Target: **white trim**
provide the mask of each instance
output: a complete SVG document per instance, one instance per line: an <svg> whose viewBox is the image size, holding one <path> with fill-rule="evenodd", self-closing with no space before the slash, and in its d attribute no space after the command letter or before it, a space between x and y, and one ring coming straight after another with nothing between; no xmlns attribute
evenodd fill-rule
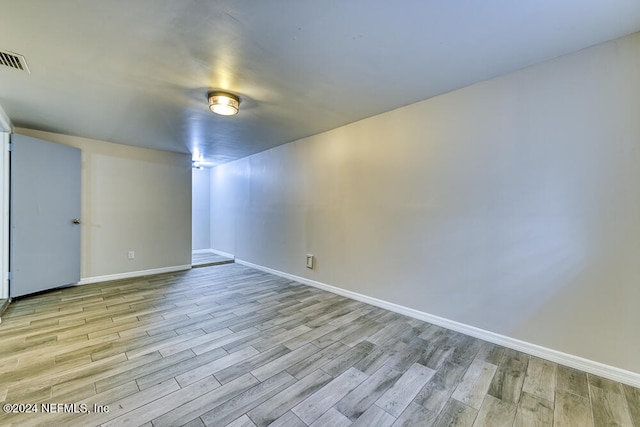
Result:
<svg viewBox="0 0 640 427"><path fill-rule="evenodd" d="M12 132L13 127L11 122L9 118L3 109L1 105L0 108L0 131L5 132Z"/></svg>
<svg viewBox="0 0 640 427"><path fill-rule="evenodd" d="M211 252L218 255L232 259L235 259L235 255L230 253L225 252L214 249L211 249Z"/></svg>
<svg viewBox="0 0 640 427"><path fill-rule="evenodd" d="M0 198L0 289L0 299L9 299L9 282L8 278L9 272L9 233L10 229L9 216L9 208L10 204L9 193L10 182L9 171L10 154L8 150L10 134L7 132L0 132L0 187L2 190ZM4 127L2 120L3 111L0 107L0 127Z"/></svg>
<svg viewBox="0 0 640 427"><path fill-rule="evenodd" d="M214 251L211 249L200 249L196 250L192 250L192 254L214 254Z"/></svg>
<svg viewBox="0 0 640 427"><path fill-rule="evenodd" d="M9 154L8 150L10 133L13 127L10 119L0 105L0 149L2 153L0 155L0 187L1 191L0 202L0 293L0 299L9 299L9 282L8 278L9 270L9 232L10 228L9 221Z"/></svg>
<svg viewBox="0 0 640 427"><path fill-rule="evenodd" d="M173 272L188 270L192 268L191 264L187 265L183 265L138 271L107 275L82 278L76 285L84 285L94 283L140 277Z"/></svg>
<svg viewBox="0 0 640 427"><path fill-rule="evenodd" d="M192 254L214 254L222 256L233 259L235 259L235 258L234 254L232 254L225 252L213 249L209 248L211 249L204 249L194 250L193 249Z"/></svg>
<svg viewBox="0 0 640 427"><path fill-rule="evenodd" d="M630 385L634 387L640 387L640 374L548 348L496 333L413 309L403 306L340 288L306 278L283 272L242 260L236 259L236 263L260 270L304 284L398 313L499 345L535 356L589 373Z"/></svg>

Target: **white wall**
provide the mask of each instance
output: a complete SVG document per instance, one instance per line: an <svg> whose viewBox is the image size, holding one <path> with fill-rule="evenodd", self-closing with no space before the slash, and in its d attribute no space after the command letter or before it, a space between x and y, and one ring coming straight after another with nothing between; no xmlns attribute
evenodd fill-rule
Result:
<svg viewBox="0 0 640 427"><path fill-rule="evenodd" d="M212 170L212 247L235 255L238 259L317 281L640 374L640 283L640 34L636 34L273 149ZM317 256L317 268L312 271L304 267L306 252Z"/></svg>
<svg viewBox="0 0 640 427"><path fill-rule="evenodd" d="M192 250L205 250L211 248L210 233L210 220L211 216L210 203L210 168L203 168L201 169L193 169L192 174Z"/></svg>
<svg viewBox="0 0 640 427"><path fill-rule="evenodd" d="M82 149L82 238L81 276L83 281L110 276L191 265L191 159L189 155L140 148L60 134L17 128L14 132L75 147ZM135 259L131 260L126 257L131 250L135 251Z"/></svg>

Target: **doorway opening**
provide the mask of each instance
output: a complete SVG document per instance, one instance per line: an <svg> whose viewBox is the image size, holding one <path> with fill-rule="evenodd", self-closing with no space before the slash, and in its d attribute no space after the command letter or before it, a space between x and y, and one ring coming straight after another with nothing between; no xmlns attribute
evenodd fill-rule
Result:
<svg viewBox="0 0 640 427"><path fill-rule="evenodd" d="M222 264L233 263L234 260L232 255L217 251L212 248L211 233L211 169L207 167L192 168L192 267L202 267Z"/></svg>

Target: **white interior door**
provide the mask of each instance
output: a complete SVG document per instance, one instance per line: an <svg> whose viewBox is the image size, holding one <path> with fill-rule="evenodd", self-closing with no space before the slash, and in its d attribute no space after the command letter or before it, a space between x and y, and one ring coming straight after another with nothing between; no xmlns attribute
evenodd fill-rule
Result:
<svg viewBox="0 0 640 427"><path fill-rule="evenodd" d="M11 194L10 217L10 297L16 297L76 283L80 280L80 229L81 153L80 149L33 138L14 134L11 138Z"/></svg>

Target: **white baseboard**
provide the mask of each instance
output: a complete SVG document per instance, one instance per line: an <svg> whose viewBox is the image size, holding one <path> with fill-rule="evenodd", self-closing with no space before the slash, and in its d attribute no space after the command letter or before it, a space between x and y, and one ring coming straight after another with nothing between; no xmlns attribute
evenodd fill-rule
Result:
<svg viewBox="0 0 640 427"><path fill-rule="evenodd" d="M81 279L76 285L82 285L101 282L125 279L173 272L188 270L192 268L191 264L183 265L138 271L91 277Z"/></svg>
<svg viewBox="0 0 640 427"><path fill-rule="evenodd" d="M211 249L200 249L196 250L192 250L192 254L212 254L215 252Z"/></svg>
<svg viewBox="0 0 640 427"><path fill-rule="evenodd" d="M230 253L225 252L214 249L210 249L211 252L218 255L226 257L231 259L235 259L235 255Z"/></svg>
<svg viewBox="0 0 640 427"><path fill-rule="evenodd" d="M283 272L242 260L236 259L236 263L260 270L304 284L398 313L486 341L538 357L586 372L636 387L640 387L640 374L548 348L451 320L375 298L295 275Z"/></svg>
<svg viewBox="0 0 640 427"><path fill-rule="evenodd" d="M235 259L235 255L233 254L221 251L214 249L210 248L208 249L204 249L194 250L193 249L192 254L214 254L226 257L226 258Z"/></svg>

